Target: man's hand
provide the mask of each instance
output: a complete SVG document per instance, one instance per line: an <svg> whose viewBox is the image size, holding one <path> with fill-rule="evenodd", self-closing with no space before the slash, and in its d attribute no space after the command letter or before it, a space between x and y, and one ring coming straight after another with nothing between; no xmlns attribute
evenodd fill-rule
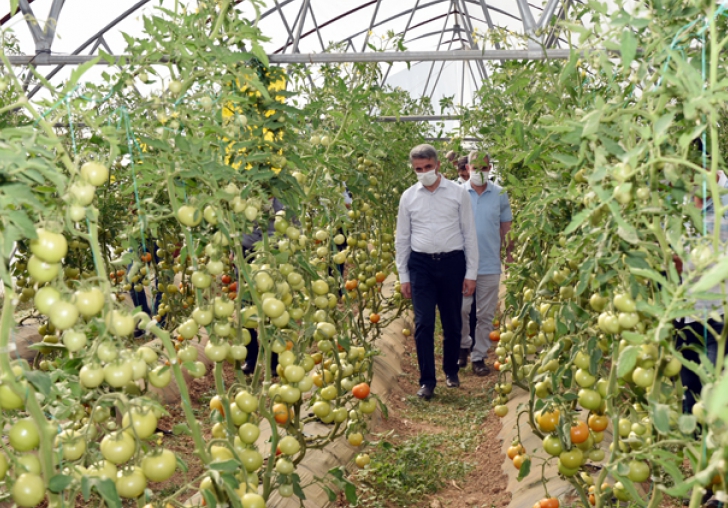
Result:
<svg viewBox="0 0 728 508"><path fill-rule="evenodd" d="M410 299L412 295L411 290L411 283L407 282L409 283L401 283L401 288L400 286L401 293L404 298Z"/></svg>
<svg viewBox="0 0 728 508"><path fill-rule="evenodd" d="M463 288L463 296L468 297L473 295L475 291L476 287L476 281L474 280L464 279Z"/></svg>

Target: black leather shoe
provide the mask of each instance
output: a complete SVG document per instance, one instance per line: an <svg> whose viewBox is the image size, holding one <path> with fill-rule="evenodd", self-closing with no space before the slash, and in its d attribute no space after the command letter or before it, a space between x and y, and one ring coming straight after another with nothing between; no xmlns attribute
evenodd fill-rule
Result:
<svg viewBox="0 0 728 508"><path fill-rule="evenodd" d="M465 368L467 366L469 353L470 353L470 349L468 348L461 348L460 350L458 362L458 366L461 368Z"/></svg>
<svg viewBox="0 0 728 508"><path fill-rule="evenodd" d="M430 387L426 385L422 385L418 391L417 396L424 399L425 400L430 400L434 394L434 388Z"/></svg>
<svg viewBox="0 0 728 508"><path fill-rule="evenodd" d="M472 362L473 373L478 376L485 376L489 374L490 370L483 360L479 360L481 361L476 361Z"/></svg>
<svg viewBox="0 0 728 508"><path fill-rule="evenodd" d="M447 375L446 378L446 386L450 388L457 388L461 385L460 384L459 378L457 374L453 374L455 375Z"/></svg>

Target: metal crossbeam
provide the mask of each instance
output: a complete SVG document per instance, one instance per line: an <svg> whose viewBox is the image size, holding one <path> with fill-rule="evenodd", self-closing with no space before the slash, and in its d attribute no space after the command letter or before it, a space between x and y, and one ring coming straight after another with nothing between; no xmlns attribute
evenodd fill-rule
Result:
<svg viewBox="0 0 728 508"><path fill-rule="evenodd" d="M372 120L379 122L390 123L395 122L414 122L429 121L452 120L461 120L462 116L460 115L402 115L400 116L382 116L376 117Z"/></svg>
<svg viewBox="0 0 728 508"><path fill-rule="evenodd" d="M382 52L354 53L317 53L277 54L267 55L271 64L314 64L337 63L374 62L399 62L505 60L525 60L568 59L572 50L566 49L534 50L469 50ZM92 55L55 55L41 54L39 55L12 55L7 57L12 65L33 65L37 66L52 65L78 65L99 57ZM130 60L130 55L112 55L112 65L123 59ZM161 57L157 63L165 63L170 61L170 57ZM110 64L102 58L97 64L102 65ZM609 50L610 54L618 54L618 52Z"/></svg>

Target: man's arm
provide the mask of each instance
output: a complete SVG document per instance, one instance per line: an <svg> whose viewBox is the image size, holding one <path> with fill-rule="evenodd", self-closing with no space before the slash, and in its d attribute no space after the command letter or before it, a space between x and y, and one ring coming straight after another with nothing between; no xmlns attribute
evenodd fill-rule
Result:
<svg viewBox="0 0 728 508"><path fill-rule="evenodd" d="M465 279L463 285L463 295L467 297L472 295L475 290L475 282L477 278L477 274L479 258L477 234L471 199L465 185L462 189L462 196L459 213L460 217L460 224L464 240L464 248L466 259L466 270Z"/></svg>
<svg viewBox="0 0 728 508"><path fill-rule="evenodd" d="M411 298L411 290L408 263L411 252L411 229L410 212L407 205L406 198L405 192L400 199L395 235L396 264L401 285L401 291L404 298Z"/></svg>
<svg viewBox="0 0 728 508"><path fill-rule="evenodd" d="M500 222L500 247L502 252L505 247L506 255L505 261L507 265L513 263L512 252L514 243L510 237L509 234L512 224L512 220L507 222Z"/></svg>
<svg viewBox="0 0 728 508"><path fill-rule="evenodd" d="M513 252L514 243L509 234L512 224L513 217L507 193L503 192L500 196L500 245L501 253L505 247L506 256L505 261L506 266L513 263L512 250Z"/></svg>

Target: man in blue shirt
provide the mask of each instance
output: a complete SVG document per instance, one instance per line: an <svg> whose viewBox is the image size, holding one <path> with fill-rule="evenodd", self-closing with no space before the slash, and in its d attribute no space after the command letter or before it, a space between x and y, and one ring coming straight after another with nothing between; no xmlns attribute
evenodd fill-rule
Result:
<svg viewBox="0 0 728 508"><path fill-rule="evenodd" d="M471 355L473 372L480 377L486 375L490 372L484 361L488 351L492 345L489 335L493 329L493 319L497 305L501 268L501 251L506 250L506 262L511 263L511 246L506 238L512 223L512 214L508 197L500 186L488 180L488 175L492 167L489 156L483 152L473 151L468 156L470 179L465 185L470 197L475 219L479 254L479 260L475 295L477 319L475 333L475 342ZM463 323L462 338L469 334L466 315L470 310L469 301L463 301Z"/></svg>

